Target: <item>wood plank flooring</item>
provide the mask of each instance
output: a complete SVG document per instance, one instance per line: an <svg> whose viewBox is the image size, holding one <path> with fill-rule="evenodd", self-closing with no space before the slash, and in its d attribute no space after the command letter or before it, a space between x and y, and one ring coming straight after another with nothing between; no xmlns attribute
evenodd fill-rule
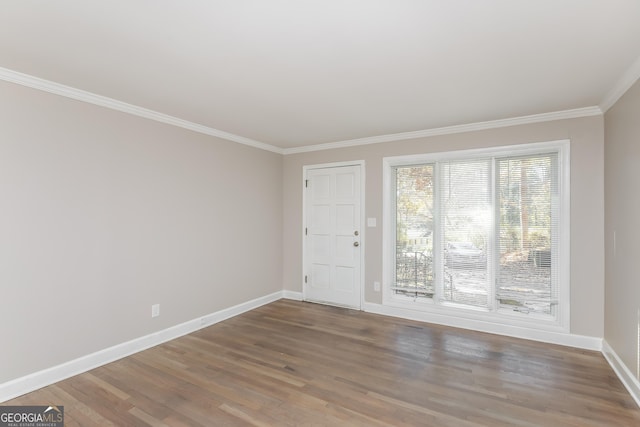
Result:
<svg viewBox="0 0 640 427"><path fill-rule="evenodd" d="M456 426L640 426L640 411L600 353L421 323L321 305L281 300L167 343L4 403L3 405L65 405L65 426Z"/></svg>

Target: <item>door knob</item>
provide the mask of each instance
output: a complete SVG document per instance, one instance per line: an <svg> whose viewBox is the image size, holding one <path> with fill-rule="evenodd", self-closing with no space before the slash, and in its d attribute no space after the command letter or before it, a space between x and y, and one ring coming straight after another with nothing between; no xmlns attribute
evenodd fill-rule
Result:
<svg viewBox="0 0 640 427"><path fill-rule="evenodd" d="M359 242L355 242L352 244L356 247L360 246L359 245Z"/></svg>

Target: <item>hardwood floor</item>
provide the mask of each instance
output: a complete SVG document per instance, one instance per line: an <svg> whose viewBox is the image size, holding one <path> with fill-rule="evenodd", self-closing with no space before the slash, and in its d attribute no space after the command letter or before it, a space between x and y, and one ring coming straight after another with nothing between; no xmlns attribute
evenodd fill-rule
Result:
<svg viewBox="0 0 640 427"><path fill-rule="evenodd" d="M600 353L421 323L321 305L281 300L167 343L47 387L2 405L65 405L65 426L234 426L238 425L283 426L476 426L640 426L640 411Z"/></svg>

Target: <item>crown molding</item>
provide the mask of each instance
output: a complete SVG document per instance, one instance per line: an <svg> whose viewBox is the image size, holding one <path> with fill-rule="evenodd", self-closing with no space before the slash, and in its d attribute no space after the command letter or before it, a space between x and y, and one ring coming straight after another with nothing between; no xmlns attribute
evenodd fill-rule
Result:
<svg viewBox="0 0 640 427"><path fill-rule="evenodd" d="M0 67L0 80L21 85L76 100L122 112L196 132L279 154L283 154L283 149L258 141L195 123L172 116L107 97L26 74Z"/></svg>
<svg viewBox="0 0 640 427"><path fill-rule="evenodd" d="M600 104L600 107L603 112L607 112L631 87L640 77L640 56L635 61L618 80L614 86L604 98Z"/></svg>
<svg viewBox="0 0 640 427"><path fill-rule="evenodd" d="M248 138L209 127L135 105L19 72L0 67L0 80L13 83L65 97L167 124L211 136L272 152L285 155L357 146L467 132L549 121L601 115L640 77L640 57L623 76L601 105L576 109L474 123L361 138L285 149Z"/></svg>
<svg viewBox="0 0 640 427"><path fill-rule="evenodd" d="M580 108L547 113L474 123L407 132L369 137L348 140L300 147L288 148L283 150L283 154L285 155L365 145L427 137L468 132L535 123L592 116L603 115L602 110L597 106Z"/></svg>

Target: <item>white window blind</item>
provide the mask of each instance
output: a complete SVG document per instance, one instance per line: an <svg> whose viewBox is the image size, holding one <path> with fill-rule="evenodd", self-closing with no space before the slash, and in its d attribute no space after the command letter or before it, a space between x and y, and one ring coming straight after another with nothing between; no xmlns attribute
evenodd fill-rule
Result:
<svg viewBox="0 0 640 427"><path fill-rule="evenodd" d="M445 301L483 307L488 307L491 301L490 274L487 255L491 246L491 175L491 161L487 159L445 162L440 165L440 207L441 251L444 261L444 270L441 299Z"/></svg>
<svg viewBox="0 0 640 427"><path fill-rule="evenodd" d="M498 228L498 251L497 298L501 307L527 312L536 312L551 314L553 307L558 301L557 273L558 259L558 179L557 156L555 153L524 157L504 158L497 160Z"/></svg>

